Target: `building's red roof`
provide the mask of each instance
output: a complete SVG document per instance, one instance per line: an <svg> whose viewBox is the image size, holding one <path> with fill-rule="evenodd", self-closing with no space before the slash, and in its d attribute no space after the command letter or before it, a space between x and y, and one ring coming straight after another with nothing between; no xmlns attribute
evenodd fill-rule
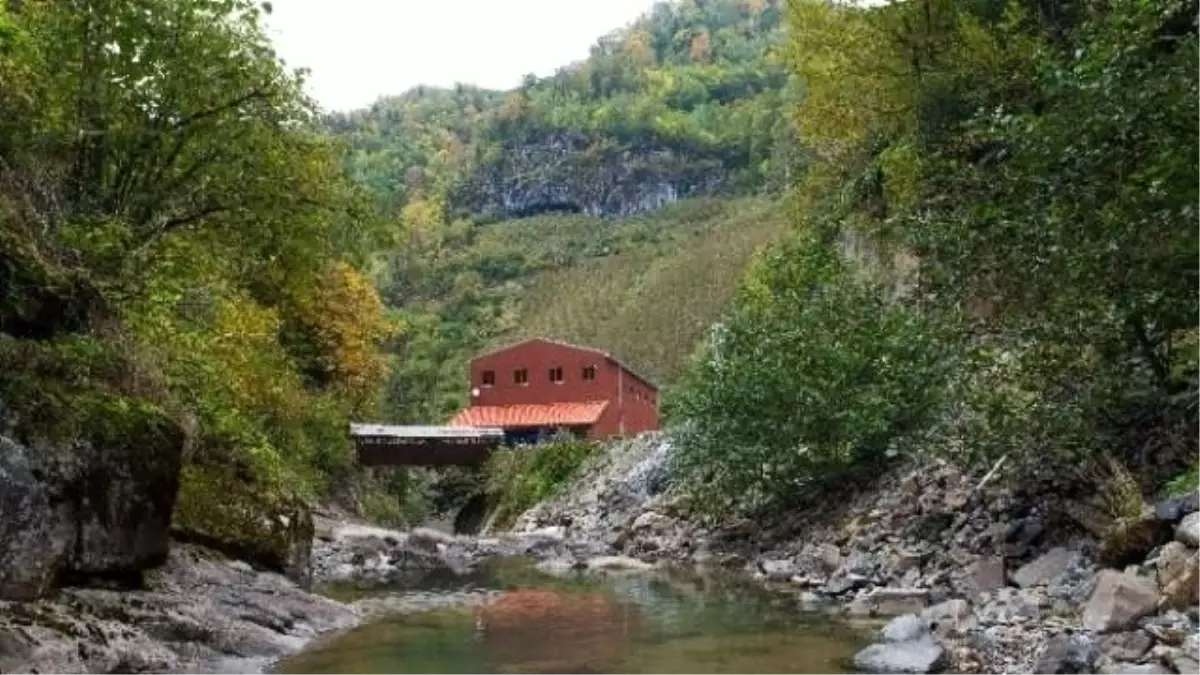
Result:
<svg viewBox="0 0 1200 675"><path fill-rule="evenodd" d="M521 404L493 406L473 406L461 411L449 422L449 426L464 426L490 428L516 428L590 425L596 423L608 405L608 400L579 403Z"/></svg>

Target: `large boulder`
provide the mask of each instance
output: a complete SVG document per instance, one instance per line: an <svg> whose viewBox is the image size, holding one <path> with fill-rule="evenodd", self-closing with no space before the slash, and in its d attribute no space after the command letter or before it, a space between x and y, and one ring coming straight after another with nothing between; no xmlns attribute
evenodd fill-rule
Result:
<svg viewBox="0 0 1200 675"><path fill-rule="evenodd" d="M1101 654L1088 635L1066 635L1053 638L1046 646L1035 663L1033 672L1047 674L1089 673L1094 672L1096 662Z"/></svg>
<svg viewBox="0 0 1200 675"><path fill-rule="evenodd" d="M1200 512L1193 512L1184 517L1175 530L1176 537L1179 541L1193 548L1200 547Z"/></svg>
<svg viewBox="0 0 1200 675"><path fill-rule="evenodd" d="M185 435L180 426L149 408L128 413L119 426L122 433L93 432L92 437L64 443L36 440L26 445L0 435L0 543L0 598L26 600L42 596L57 583L84 582L96 578L137 584L141 571L161 564L166 559L172 510L176 500Z"/></svg>
<svg viewBox="0 0 1200 675"><path fill-rule="evenodd" d="M1079 553L1062 547L1057 547L1051 549L1034 560L1018 569L1012 576L1012 581L1019 587L1026 588L1053 584L1069 574L1072 568L1078 567L1082 562L1082 558Z"/></svg>
<svg viewBox="0 0 1200 675"><path fill-rule="evenodd" d="M284 574L304 588L310 587L312 579L312 547L314 528L311 512L303 500L278 487L258 485L239 478L234 471L210 464L188 466L183 471L172 530L177 538L214 548L227 554Z"/></svg>
<svg viewBox="0 0 1200 675"><path fill-rule="evenodd" d="M1153 579L1111 570L1102 570L1097 576L1095 586L1083 609L1081 623L1086 630L1102 633L1129 629L1133 627L1139 619L1154 612L1158 606L1159 594L1157 585Z"/></svg>
<svg viewBox="0 0 1200 675"><path fill-rule="evenodd" d="M859 672L870 673L937 673L949 663L946 651L934 641L924 620L915 615L904 615L891 620L880 632L880 642L873 644L858 652L854 658L854 665Z"/></svg>
<svg viewBox="0 0 1200 675"><path fill-rule="evenodd" d="M1200 552L1191 551L1177 542L1170 542L1159 559L1157 576L1161 591L1160 607L1183 610L1200 603Z"/></svg>
<svg viewBox="0 0 1200 675"><path fill-rule="evenodd" d="M1155 504L1155 514L1159 519L1172 523L1179 521L1188 514L1200 511L1200 492L1194 491L1172 496L1162 500Z"/></svg>

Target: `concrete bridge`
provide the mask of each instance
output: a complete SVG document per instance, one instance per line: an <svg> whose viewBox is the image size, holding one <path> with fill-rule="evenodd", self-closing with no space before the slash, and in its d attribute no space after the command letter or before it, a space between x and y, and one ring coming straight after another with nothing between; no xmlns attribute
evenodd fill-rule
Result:
<svg viewBox="0 0 1200 675"><path fill-rule="evenodd" d="M500 429L441 426L398 426L351 423L350 435L355 444L359 463L365 466L475 466L484 463L495 448L504 442L504 432Z"/></svg>

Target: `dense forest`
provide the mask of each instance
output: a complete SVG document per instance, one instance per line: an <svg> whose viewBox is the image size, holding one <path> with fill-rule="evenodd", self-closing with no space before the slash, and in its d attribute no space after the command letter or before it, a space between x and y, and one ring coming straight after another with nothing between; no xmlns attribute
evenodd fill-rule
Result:
<svg viewBox="0 0 1200 675"><path fill-rule="evenodd" d="M101 3L0 2L0 434L51 453L87 447L174 455L182 468L176 529L210 535L235 511L336 498L380 518L399 520L423 508L410 474L371 475L355 467L345 430L350 419L440 423L463 403L466 359L495 342L538 333L612 348L668 386L667 411L681 438L676 478L706 493L713 508L779 512L914 453L943 453L965 462L1041 463L1062 471L1133 473L1146 491L1194 480L1197 427L1197 7L1187 0L908 0L871 8L812 0L683 0L663 4L597 42L589 58L509 91L420 88L347 114L322 111L303 94L303 77L282 67L261 27L264 6L245 0L117 0Z"/></svg>
<svg viewBox="0 0 1200 675"><path fill-rule="evenodd" d="M755 262L733 310L674 402L674 417L689 420L679 469L714 508L791 509L905 456L938 454L987 467L1007 456L1010 465L1104 490L1136 481L1148 492L1171 480L1196 487L1197 379L1197 4L1189 1L1109 2L912 0L869 9L812 0L792 0L788 7L787 61L806 86L794 117L811 160L796 187L797 215L793 239ZM1110 501L1134 509L1114 516L1137 518L1142 498Z"/></svg>
<svg viewBox="0 0 1200 675"><path fill-rule="evenodd" d="M441 422L463 404L465 366L470 354L497 340L540 332L618 347L667 382L680 372L693 345L723 308L753 251L786 230L786 212L770 198L790 184L799 156L788 110L796 90L779 55L781 4L756 0L666 4L599 41L588 59L510 91L420 88L352 113L323 113L303 93L303 75L283 68L261 26L269 6L248 2L126 0L91 7L42 2L5 3L0 19L0 358L7 374L0 384L5 434L36 447L125 444L149 434L171 447L186 438L176 529L212 536L232 503L240 513L280 503L335 498L380 518L397 519L422 503L411 476L400 471L375 477L356 468L344 430L351 419ZM479 203L487 181L523 170L514 161L548 173L533 176L525 190L566 177L570 190L587 191L594 171L609 172L606 197L628 218L535 196L521 213ZM648 175L670 194L652 201L622 192ZM543 163L538 148L565 153L571 168ZM685 292L700 277L703 295ZM654 310L666 298L676 314ZM604 295L577 292L594 284ZM639 339L632 326L650 327Z"/></svg>
<svg viewBox="0 0 1200 675"><path fill-rule="evenodd" d="M370 255L395 239L375 216L370 199L344 171L339 150L322 130L316 108L302 93L301 77L283 69L261 27L262 9L254 2L135 0L83 4L35 1L0 4L0 371L0 406L5 436L60 455L85 446L113 454L107 461L115 472L124 449L180 460L179 438L184 438L178 528L208 530L227 518L211 512L245 499L318 499L355 472L345 430L350 417L373 415L387 364L376 345L394 330L373 284L360 271Z"/></svg>

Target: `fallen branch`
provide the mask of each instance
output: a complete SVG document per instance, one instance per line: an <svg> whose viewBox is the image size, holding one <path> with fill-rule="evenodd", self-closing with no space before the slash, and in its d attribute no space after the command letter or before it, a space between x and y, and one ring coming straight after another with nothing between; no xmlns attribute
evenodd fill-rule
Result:
<svg viewBox="0 0 1200 675"><path fill-rule="evenodd" d="M1005 454L995 463L991 469L979 482L972 490L970 496L972 496L977 493L994 477L1009 455Z"/></svg>

